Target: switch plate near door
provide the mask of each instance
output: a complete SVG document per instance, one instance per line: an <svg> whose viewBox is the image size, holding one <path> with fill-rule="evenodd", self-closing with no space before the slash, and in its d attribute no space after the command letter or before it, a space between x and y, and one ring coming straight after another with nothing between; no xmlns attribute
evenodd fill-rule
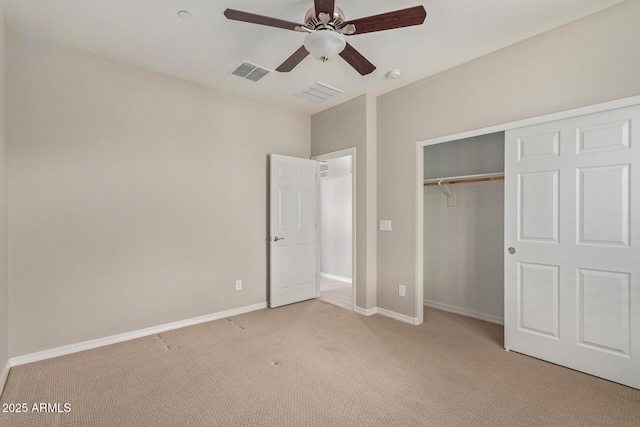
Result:
<svg viewBox="0 0 640 427"><path fill-rule="evenodd" d="M404 297L405 297L406 289L404 285L399 285L398 288L398 292L399 296Z"/></svg>
<svg viewBox="0 0 640 427"><path fill-rule="evenodd" d="M380 220L380 224L379 229L382 231L391 231L392 229L392 221L390 220Z"/></svg>
<svg viewBox="0 0 640 427"><path fill-rule="evenodd" d="M236 280L235 283L235 290L238 291L242 290L242 280Z"/></svg>

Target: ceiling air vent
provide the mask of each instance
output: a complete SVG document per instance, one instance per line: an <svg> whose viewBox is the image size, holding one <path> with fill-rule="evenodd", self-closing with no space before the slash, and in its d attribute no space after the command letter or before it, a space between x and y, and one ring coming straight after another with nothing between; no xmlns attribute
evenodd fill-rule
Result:
<svg viewBox="0 0 640 427"><path fill-rule="evenodd" d="M236 67L231 71L231 74L256 82L271 72L266 69L248 62L243 61Z"/></svg>
<svg viewBox="0 0 640 427"><path fill-rule="evenodd" d="M315 102L319 103L324 102L334 97L343 93L343 91L332 87L320 82L316 82L296 94L296 95L305 99Z"/></svg>

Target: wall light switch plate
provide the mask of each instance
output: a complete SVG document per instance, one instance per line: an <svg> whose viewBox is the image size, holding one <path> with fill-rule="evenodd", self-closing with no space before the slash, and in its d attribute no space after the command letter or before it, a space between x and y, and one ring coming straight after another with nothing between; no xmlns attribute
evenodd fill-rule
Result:
<svg viewBox="0 0 640 427"><path fill-rule="evenodd" d="M236 280L235 283L235 290L238 291L242 290L242 280Z"/></svg>
<svg viewBox="0 0 640 427"><path fill-rule="evenodd" d="M399 296L404 297L405 297L406 291L406 289L404 285L400 285L399 284L398 289Z"/></svg>
<svg viewBox="0 0 640 427"><path fill-rule="evenodd" d="M390 220L380 220L380 230L383 231L391 231L392 229L392 221Z"/></svg>

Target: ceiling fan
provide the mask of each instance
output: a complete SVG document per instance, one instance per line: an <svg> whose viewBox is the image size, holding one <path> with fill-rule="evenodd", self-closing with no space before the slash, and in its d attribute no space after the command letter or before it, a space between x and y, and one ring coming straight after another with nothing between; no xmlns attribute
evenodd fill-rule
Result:
<svg viewBox="0 0 640 427"><path fill-rule="evenodd" d="M324 62L339 55L356 70L362 75L367 75L377 68L346 41L344 36L348 36L418 25L422 24L426 17L426 11L422 5L353 20L347 20L342 10L335 6L335 0L314 0L314 6L309 9L302 24L232 9L225 9L224 14L228 19L308 33L304 41L304 45L297 50L279 66L276 70L280 72L289 72L303 60L310 53L315 58Z"/></svg>

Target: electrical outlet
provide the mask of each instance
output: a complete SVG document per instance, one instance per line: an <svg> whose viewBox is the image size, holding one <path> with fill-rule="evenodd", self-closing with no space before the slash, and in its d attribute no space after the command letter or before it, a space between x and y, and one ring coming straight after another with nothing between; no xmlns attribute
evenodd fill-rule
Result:
<svg viewBox="0 0 640 427"><path fill-rule="evenodd" d="M236 280L235 283L235 290L238 291L242 290L242 280Z"/></svg>
<svg viewBox="0 0 640 427"><path fill-rule="evenodd" d="M405 293L406 289L404 285L399 285L398 288L398 292L399 296L404 297L405 297Z"/></svg>

